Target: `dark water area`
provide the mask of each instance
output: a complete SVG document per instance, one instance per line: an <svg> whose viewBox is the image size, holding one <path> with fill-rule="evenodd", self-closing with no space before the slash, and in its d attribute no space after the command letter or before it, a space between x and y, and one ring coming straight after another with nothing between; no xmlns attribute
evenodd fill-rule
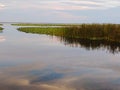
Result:
<svg viewBox="0 0 120 90"><path fill-rule="evenodd" d="M102 49L107 49L108 52L113 54L118 53L120 52L120 43L118 42L113 41L99 40L92 40L86 39L74 38L62 37L58 37L60 41L64 43L64 45L67 45L73 47L80 47L84 48L89 51L92 50L99 49L104 48Z"/></svg>
<svg viewBox="0 0 120 90"><path fill-rule="evenodd" d="M4 29L2 33L0 33L0 90L120 90L120 56L119 47L120 49L119 43L114 42L98 41L82 39L76 39L72 38L60 37L38 34L26 33L17 31L18 26L12 26L9 24L2 24Z"/></svg>

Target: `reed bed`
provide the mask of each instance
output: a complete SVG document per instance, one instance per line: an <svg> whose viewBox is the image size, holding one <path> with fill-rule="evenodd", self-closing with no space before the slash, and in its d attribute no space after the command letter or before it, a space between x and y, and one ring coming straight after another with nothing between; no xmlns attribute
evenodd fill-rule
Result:
<svg viewBox="0 0 120 90"><path fill-rule="evenodd" d="M82 25L72 26L67 27L65 26L57 28L53 27L55 28L51 27L53 28L47 27L49 28L35 27L21 27L17 29L20 31L21 31L29 33L44 34L50 35L61 36L73 38L79 38L93 40L102 40L113 41L120 42L120 25L118 24L80 24Z"/></svg>

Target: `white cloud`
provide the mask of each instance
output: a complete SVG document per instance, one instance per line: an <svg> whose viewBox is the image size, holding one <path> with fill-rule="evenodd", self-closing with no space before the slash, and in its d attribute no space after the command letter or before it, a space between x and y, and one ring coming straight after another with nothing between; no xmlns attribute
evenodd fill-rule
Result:
<svg viewBox="0 0 120 90"><path fill-rule="evenodd" d="M40 1L37 7L36 5L33 7L36 7L40 9L45 9L60 10L83 10L98 9L107 9L120 6L120 1L118 0L113 0L115 1L111 0L93 0L95 1L87 0L57 0L59 1L54 0L50 1L51 0L48 0L44 1Z"/></svg>
<svg viewBox="0 0 120 90"><path fill-rule="evenodd" d="M107 9L120 6L120 1L118 0L56 0L58 1L54 0L41 0L43 1L38 0L34 1L35 0L31 0L28 2L27 0L25 1L21 0L17 0L14 2L9 3L10 8L11 7L18 8L26 8L24 9L29 8L35 8L45 10L85 10L100 9ZM0 7L5 7L5 5L1 4L0 3Z"/></svg>
<svg viewBox="0 0 120 90"><path fill-rule="evenodd" d="M0 16L0 21L16 21L37 22L57 22L73 22L74 19L74 22L96 22L98 19L98 22L102 22L100 21L107 22L105 21L110 22L108 21L115 22L119 22L120 20L118 20L119 16L120 0L11 0L13 1L7 0L1 0L0 3L0 9L2 12ZM36 18L31 18L31 17L35 17ZM100 14L98 13L101 12ZM86 18L87 16L87 20ZM1 10L2 9L4 10ZM84 21L81 21L82 20Z"/></svg>
<svg viewBox="0 0 120 90"><path fill-rule="evenodd" d="M72 20L77 19L81 19L79 20L83 19L82 20L87 18L87 16L78 16L65 12L58 11L51 13L53 14L57 17L55 18L59 18L62 19L60 18L65 19L74 19Z"/></svg>

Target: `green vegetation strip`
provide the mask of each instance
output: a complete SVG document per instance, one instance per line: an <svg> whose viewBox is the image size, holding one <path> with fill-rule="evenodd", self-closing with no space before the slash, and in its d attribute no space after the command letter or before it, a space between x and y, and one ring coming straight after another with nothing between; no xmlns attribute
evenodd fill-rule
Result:
<svg viewBox="0 0 120 90"><path fill-rule="evenodd" d="M3 30L2 26L1 28L0 26L0 30Z"/></svg>
<svg viewBox="0 0 120 90"><path fill-rule="evenodd" d="M49 28L45 27L47 28L37 27L21 27L17 29L20 31L22 31L28 33L44 34L51 35L59 36L63 37L76 38L86 39L93 40L104 40L111 41L120 42L120 25L118 24L80 24L82 25L73 26L65 27L67 26L61 27L55 27L57 28L53 27Z"/></svg>
<svg viewBox="0 0 120 90"><path fill-rule="evenodd" d="M16 24L12 24L12 25L17 26L76 26L81 24L48 24L50 23L46 24L48 23L44 24L38 24L26 23L20 23Z"/></svg>

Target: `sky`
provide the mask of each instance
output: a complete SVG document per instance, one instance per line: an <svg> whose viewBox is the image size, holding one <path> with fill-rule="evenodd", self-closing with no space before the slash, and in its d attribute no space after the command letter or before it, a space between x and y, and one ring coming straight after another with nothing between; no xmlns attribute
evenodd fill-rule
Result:
<svg viewBox="0 0 120 90"><path fill-rule="evenodd" d="M120 0L0 0L0 22L28 22L45 23L120 23Z"/></svg>

